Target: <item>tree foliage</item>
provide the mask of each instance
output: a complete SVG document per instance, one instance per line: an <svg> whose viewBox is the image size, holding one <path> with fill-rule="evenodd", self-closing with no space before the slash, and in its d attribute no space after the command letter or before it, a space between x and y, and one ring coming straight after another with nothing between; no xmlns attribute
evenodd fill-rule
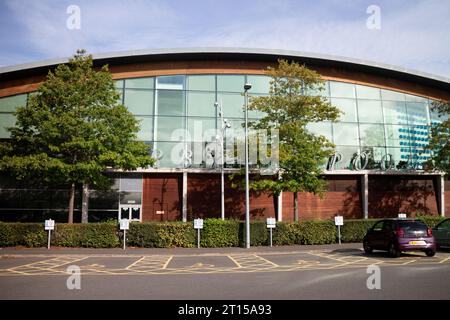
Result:
<svg viewBox="0 0 450 320"><path fill-rule="evenodd" d="M444 172L448 175L450 174L450 102L440 101L436 101L431 105L432 111L438 113L438 116L443 120L431 126L431 132L428 149L432 151L431 158L427 162L427 168Z"/></svg>
<svg viewBox="0 0 450 320"><path fill-rule="evenodd" d="M264 178L252 181L251 185L254 190L270 190L275 196L282 191L294 192L295 202L297 192L311 192L322 196L325 186L325 181L319 176L322 172L321 168L326 160L334 152L334 145L323 136L313 134L306 128L309 123L324 121L334 121L340 116L340 111L329 103L326 99L318 94L324 87L324 83L321 79L319 74L298 63L279 60L277 68L268 68L267 74L271 77L269 96L254 97L251 101L249 109L262 111L266 116L251 126L257 129L278 129L279 135L279 163L280 173L278 178ZM298 208L294 202L295 215L298 219Z"/></svg>
<svg viewBox="0 0 450 320"><path fill-rule="evenodd" d="M146 167L153 164L153 160L149 155L148 146L142 142L136 141L136 135L139 129L139 124L135 118L119 101L119 95L106 65L98 71L94 70L92 56L86 55L84 50L79 50L75 56L66 64L59 65L55 70L49 72L45 81L34 94L30 95L27 106L17 108L15 113L16 121L15 127L9 128L11 138L0 145L0 170L8 173L18 179L24 179L49 183L71 185L83 183L104 189L110 182L105 172L109 169L131 170L140 167Z"/></svg>

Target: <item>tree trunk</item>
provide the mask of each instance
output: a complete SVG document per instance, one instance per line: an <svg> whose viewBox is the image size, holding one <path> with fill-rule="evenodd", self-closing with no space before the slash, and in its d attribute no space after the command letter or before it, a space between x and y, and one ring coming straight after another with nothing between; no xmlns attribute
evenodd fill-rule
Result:
<svg viewBox="0 0 450 320"><path fill-rule="evenodd" d="M294 218L295 222L298 222L299 220L298 202L298 193L296 192L293 193L294 199Z"/></svg>
<svg viewBox="0 0 450 320"><path fill-rule="evenodd" d="M82 223L88 223L88 213L89 195L89 186L87 183L83 183L82 190Z"/></svg>
<svg viewBox="0 0 450 320"><path fill-rule="evenodd" d="M75 183L72 183L71 186L69 193L69 206L68 219L68 223L71 224L73 223L74 202L75 194Z"/></svg>

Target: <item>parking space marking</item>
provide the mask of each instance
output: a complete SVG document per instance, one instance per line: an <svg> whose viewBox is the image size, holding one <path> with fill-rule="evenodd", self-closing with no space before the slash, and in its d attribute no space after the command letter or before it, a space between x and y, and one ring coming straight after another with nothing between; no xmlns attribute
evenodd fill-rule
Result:
<svg viewBox="0 0 450 320"><path fill-rule="evenodd" d="M167 260L165 264L163 265L162 269L166 269L168 265L173 258L173 256L170 256Z"/></svg>
<svg viewBox="0 0 450 320"><path fill-rule="evenodd" d="M450 258L450 256L440 261L439 264L443 263L449 260Z"/></svg>
<svg viewBox="0 0 450 320"><path fill-rule="evenodd" d="M243 268L239 263L239 262L234 259L231 255L226 256L234 263L236 264L238 268Z"/></svg>
<svg viewBox="0 0 450 320"><path fill-rule="evenodd" d="M138 260L134 263L126 268L126 270L138 272L144 272L155 270L163 269L164 266L169 263L166 261L170 260L170 256L143 256L142 258Z"/></svg>
<svg viewBox="0 0 450 320"><path fill-rule="evenodd" d="M146 258L144 257L146 256L142 256L141 258L135 261L124 269L128 270L133 267L133 266L137 264Z"/></svg>
<svg viewBox="0 0 450 320"><path fill-rule="evenodd" d="M299 252L276 252L227 254L173 255L144 255L126 256L120 255L108 256L106 261L104 256L98 255L59 256L40 260L25 264L21 264L8 268L0 269L0 276L26 276L49 275L68 275L64 266L95 257L102 257L102 259L86 260L85 265L81 265L83 275L160 275L231 273L280 272L308 270L322 270L352 268L363 268L371 264L394 267L398 266L431 265L450 263L450 255L444 253L433 258L414 255L403 256L397 259L388 258L384 256L370 256L363 254L327 252L322 250L311 250ZM119 263L126 257L131 260L126 263L133 262L128 265ZM188 262L182 262L189 257Z"/></svg>

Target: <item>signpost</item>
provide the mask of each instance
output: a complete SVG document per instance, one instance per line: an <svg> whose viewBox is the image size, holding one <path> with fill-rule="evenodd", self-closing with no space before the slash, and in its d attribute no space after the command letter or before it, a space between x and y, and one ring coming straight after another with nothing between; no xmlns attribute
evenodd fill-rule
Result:
<svg viewBox="0 0 450 320"><path fill-rule="evenodd" d="M127 249L126 248L126 230L129 230L129 219L121 219L119 223L120 225L120 230L123 230L124 233L123 238L123 250Z"/></svg>
<svg viewBox="0 0 450 320"><path fill-rule="evenodd" d="M272 229L276 227L276 219L274 218L267 218L267 228L269 229L270 233L270 247L272 247Z"/></svg>
<svg viewBox="0 0 450 320"><path fill-rule="evenodd" d="M404 219L408 218L407 217L406 213L399 213L398 216L398 218Z"/></svg>
<svg viewBox="0 0 450 320"><path fill-rule="evenodd" d="M338 226L338 234L339 244L341 244L341 238L340 225L341 227L344 223L343 220L343 216L335 216L335 225Z"/></svg>
<svg viewBox="0 0 450 320"><path fill-rule="evenodd" d="M200 229L203 229L203 219L194 219L194 229L197 229L197 245L199 249L200 247Z"/></svg>
<svg viewBox="0 0 450 320"><path fill-rule="evenodd" d="M48 230L48 250L50 249L51 235L51 231L54 230L55 225L55 221L51 219L47 220L45 220L45 230Z"/></svg>

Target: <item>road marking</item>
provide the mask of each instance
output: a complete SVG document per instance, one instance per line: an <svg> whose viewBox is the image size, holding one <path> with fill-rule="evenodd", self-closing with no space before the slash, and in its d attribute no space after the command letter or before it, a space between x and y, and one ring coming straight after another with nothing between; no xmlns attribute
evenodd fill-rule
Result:
<svg viewBox="0 0 450 320"><path fill-rule="evenodd" d="M280 266L275 263L262 257L255 254L254 256L263 260L272 265L276 267L278 267Z"/></svg>
<svg viewBox="0 0 450 320"><path fill-rule="evenodd" d="M126 270L130 270L131 266L132 267L144 259L145 259L145 256L142 256L141 258L135 261L124 269Z"/></svg>
<svg viewBox="0 0 450 320"><path fill-rule="evenodd" d="M228 258L237 265L238 268L242 268L242 266L230 255L228 255Z"/></svg>
<svg viewBox="0 0 450 320"><path fill-rule="evenodd" d="M449 260L450 258L450 256L440 261L439 264L444 263L444 262Z"/></svg>
<svg viewBox="0 0 450 320"><path fill-rule="evenodd" d="M162 268L162 269L166 269L170 262L173 258L173 256L170 256L165 263Z"/></svg>

